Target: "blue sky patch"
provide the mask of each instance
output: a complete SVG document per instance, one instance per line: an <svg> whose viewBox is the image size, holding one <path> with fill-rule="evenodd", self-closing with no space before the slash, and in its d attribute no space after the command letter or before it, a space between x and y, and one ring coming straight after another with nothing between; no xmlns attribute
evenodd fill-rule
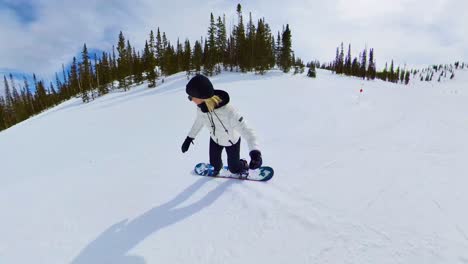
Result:
<svg viewBox="0 0 468 264"><path fill-rule="evenodd" d="M20 22L27 24L35 21L38 17L37 9L33 1L23 0L0 0L0 10L2 9L6 9L11 11L16 15Z"/></svg>

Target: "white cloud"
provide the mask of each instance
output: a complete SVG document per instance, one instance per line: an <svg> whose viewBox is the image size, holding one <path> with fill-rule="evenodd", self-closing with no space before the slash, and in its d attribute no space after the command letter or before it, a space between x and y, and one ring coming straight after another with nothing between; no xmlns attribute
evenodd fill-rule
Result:
<svg viewBox="0 0 468 264"><path fill-rule="evenodd" d="M392 59L401 64L420 65L451 62L457 59L468 60L468 38L466 32L468 21L464 12L468 6L464 0L397 0L393 1L361 0L354 1L344 0L318 1L310 0L258 0L254 1L241 1L245 18L251 10L255 20L264 16L274 32L281 29L282 24L290 23L293 36L293 46L297 55L305 60L316 59L328 61L334 57L336 48L341 42L353 44L354 56L366 45L375 49L377 60L381 64ZM118 31L122 30L127 38L138 48L142 48L150 30L155 30L159 26L173 43L180 37L182 42L186 36L192 41L206 35L210 11L216 16L226 13L228 24L236 23L235 9L237 2L214 0L201 2L185 0L162 1L140 0L134 1L114 0L102 1L38 0L33 2L36 9L36 20L25 23L12 11L0 7L0 69L5 68L20 70L49 78L56 71L61 71L61 63L67 63L81 51L84 42L91 48L110 50L117 40Z"/></svg>
<svg viewBox="0 0 468 264"><path fill-rule="evenodd" d="M20 69L29 72L35 72L41 75L46 75L60 69L62 63L68 63L72 57L80 52L85 41L89 48L96 48L108 50L117 42L118 31L122 30L125 36L130 39L133 44L141 48L151 29L156 30L157 26L168 33L169 40L176 41L176 36L197 38L205 33L208 22L210 8L206 4L213 4L216 8L216 2L201 4L188 1L172 1L168 3L164 1L125 1L121 0L99 1L89 1L85 3L74 1L47 0L39 0L35 2L38 20L25 24L20 22L21 18L16 16L14 12L0 8L0 31L3 39L9 40L0 42L0 68Z"/></svg>

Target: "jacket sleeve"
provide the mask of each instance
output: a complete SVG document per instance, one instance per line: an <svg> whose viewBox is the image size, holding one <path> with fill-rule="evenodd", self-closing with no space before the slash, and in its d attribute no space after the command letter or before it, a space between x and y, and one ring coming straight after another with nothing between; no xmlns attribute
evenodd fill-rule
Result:
<svg viewBox="0 0 468 264"><path fill-rule="evenodd" d="M188 135L188 137L195 139L198 134L203 127L203 122L201 112L197 111L197 115L193 125Z"/></svg>
<svg viewBox="0 0 468 264"><path fill-rule="evenodd" d="M229 112L231 126L239 132L247 141L250 151L255 150L259 150L259 147L257 138L254 130L248 126L243 116L237 111L233 107L229 107L230 114Z"/></svg>

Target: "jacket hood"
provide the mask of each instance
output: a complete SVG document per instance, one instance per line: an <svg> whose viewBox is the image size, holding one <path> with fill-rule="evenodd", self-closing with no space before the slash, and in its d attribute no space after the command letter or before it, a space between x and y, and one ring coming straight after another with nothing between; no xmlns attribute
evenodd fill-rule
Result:
<svg viewBox="0 0 468 264"><path fill-rule="evenodd" d="M214 90L214 95L215 95L220 97L222 101L215 109L217 109L223 107L229 103L230 102L230 98L229 94L225 91L221 90ZM202 112L207 113L208 111L208 109L205 103L200 103L202 104L197 105L201 110Z"/></svg>

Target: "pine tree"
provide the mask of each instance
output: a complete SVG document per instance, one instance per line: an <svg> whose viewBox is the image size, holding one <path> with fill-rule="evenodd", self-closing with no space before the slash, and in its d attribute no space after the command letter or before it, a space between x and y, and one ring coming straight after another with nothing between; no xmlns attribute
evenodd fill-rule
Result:
<svg viewBox="0 0 468 264"><path fill-rule="evenodd" d="M374 59L374 51L371 47L369 55L368 77L368 78L372 80L374 80L376 76L376 67Z"/></svg>
<svg viewBox="0 0 468 264"><path fill-rule="evenodd" d="M360 77L364 79L367 77L367 48L365 48L362 54L361 60Z"/></svg>
<svg viewBox="0 0 468 264"><path fill-rule="evenodd" d="M38 81L40 82L37 82L35 97L35 101L37 105L37 108L39 112L46 109L47 104L46 103L47 99L47 95L45 85L44 87L43 81Z"/></svg>
<svg viewBox="0 0 468 264"><path fill-rule="evenodd" d="M165 32L163 32L162 37L162 44L161 42L162 48L162 54L160 60L160 65L161 71L164 75L168 75L168 70L166 69L166 65L170 64L170 58L166 57L167 54L170 54L171 51L169 49L169 51L167 50L171 47L168 47L169 45Z"/></svg>
<svg viewBox="0 0 468 264"><path fill-rule="evenodd" d="M122 32L120 32L119 37L117 48L118 55L117 62L118 66L117 67L117 78L119 82L119 87L122 88L126 91L131 84L133 78L126 78L134 73L134 64L135 62L133 56L133 50L129 40L126 41L124 36Z"/></svg>
<svg viewBox="0 0 468 264"><path fill-rule="evenodd" d="M170 71L169 69L166 69L166 66L171 64L171 61L170 61L172 58L166 56L171 54L170 48L170 44L166 36L166 32L163 32L162 39L162 50L163 52L161 58L161 71L165 74L163 75L168 75Z"/></svg>
<svg viewBox="0 0 468 264"><path fill-rule="evenodd" d="M117 60L118 66L117 74L119 83L119 87L124 89L125 91L128 87L128 85L126 82L126 78L128 71L128 59L126 46L125 42L125 38L122 32L120 32L119 35L119 39L117 47L117 51L119 56Z"/></svg>
<svg viewBox="0 0 468 264"><path fill-rule="evenodd" d="M338 62L337 67L338 65L337 73L342 74L344 73L344 57L345 59L344 52L344 47L342 42L341 45L340 51L338 57Z"/></svg>
<svg viewBox="0 0 468 264"><path fill-rule="evenodd" d="M11 85L11 89L13 93L16 89L16 84L14 80L13 74L10 73L9 76Z"/></svg>
<svg viewBox="0 0 468 264"><path fill-rule="evenodd" d="M395 74L394 82L397 83L399 82L400 78L400 67L398 66L396 71Z"/></svg>
<svg viewBox="0 0 468 264"><path fill-rule="evenodd" d="M282 35L282 46L281 51L280 66L282 70L286 73L290 71L292 65L291 60L292 62L292 49L291 32L289 28L289 25L287 24L285 29Z"/></svg>
<svg viewBox="0 0 468 264"><path fill-rule="evenodd" d="M248 71L252 70L255 67L256 63L255 58L256 60L255 52L256 54L256 48L255 44L256 38L256 30L252 20L252 16L250 12L249 14L249 21L247 25L246 49L247 53L247 62L246 66Z"/></svg>
<svg viewBox="0 0 468 264"><path fill-rule="evenodd" d="M141 57L140 52L136 52L135 48L133 47L132 57L133 65L133 77L134 83L139 84L142 82L143 82L143 74L144 70L141 61L142 61Z"/></svg>
<svg viewBox="0 0 468 264"><path fill-rule="evenodd" d="M431 80L430 74L428 73L426 73L426 76L425 81L428 82Z"/></svg>
<svg viewBox="0 0 468 264"><path fill-rule="evenodd" d="M70 79L69 77L70 86L71 92L72 90L71 96L73 96L79 93L80 90L78 76L78 69L77 62L75 57L73 57L73 60L70 71Z"/></svg>
<svg viewBox="0 0 468 264"><path fill-rule="evenodd" d="M169 41L165 46L163 55L162 59L163 65L162 63L161 67L163 70L164 75L170 75L172 71L172 58L171 45ZM164 34L163 35L164 37Z"/></svg>
<svg viewBox="0 0 468 264"><path fill-rule="evenodd" d="M395 82L395 78L394 65L393 60L392 60L390 68L389 77L389 81L391 82Z"/></svg>
<svg viewBox="0 0 468 264"><path fill-rule="evenodd" d="M0 96L0 131L6 129L7 127L5 119L6 118L5 113L5 101L3 96L1 94Z"/></svg>
<svg viewBox="0 0 468 264"><path fill-rule="evenodd" d="M95 63L93 67L93 63L91 60L90 67L90 83L92 99L93 100L97 97L96 88L97 87L96 84L97 80L96 75L96 71L97 61L96 54L94 54L94 59Z"/></svg>
<svg viewBox="0 0 468 264"><path fill-rule="evenodd" d="M115 80L118 80L119 76L119 71L117 65L117 57L115 53L115 46L113 45L112 49L111 66L111 74L112 84L111 88L114 89L115 87Z"/></svg>
<svg viewBox="0 0 468 264"><path fill-rule="evenodd" d="M296 60L294 52L292 52L291 65L292 66L296 66Z"/></svg>
<svg viewBox="0 0 468 264"><path fill-rule="evenodd" d="M336 52L335 61L334 59L333 66L333 72L334 70L336 74L339 74L340 67L339 66L340 60L340 56L339 47L337 47Z"/></svg>
<svg viewBox="0 0 468 264"><path fill-rule="evenodd" d="M275 60L279 67L279 65L280 59L282 46L280 45L282 44L280 32L278 30L276 42L275 56Z"/></svg>
<svg viewBox="0 0 468 264"><path fill-rule="evenodd" d="M384 70L382 76L383 74L382 78L383 77L382 79L385 81L389 81L388 70L388 65L386 62Z"/></svg>
<svg viewBox="0 0 468 264"><path fill-rule="evenodd" d="M4 76L4 83L5 95L4 112L4 116L6 127L9 127L13 125L14 124L13 117L14 116L13 109L13 100L9 86L6 76Z"/></svg>
<svg viewBox="0 0 468 264"><path fill-rule="evenodd" d="M59 92L60 95L61 93L61 91L63 86L59 78L58 73L55 73L55 80L57 89ZM63 100L63 98L61 97L58 99Z"/></svg>
<svg viewBox="0 0 468 264"><path fill-rule="evenodd" d="M225 22L223 16L223 20L219 17L218 17L216 25L216 36L215 45L217 50L216 59L216 63L223 63L224 68L226 69L227 59L226 53L227 45L227 36Z"/></svg>
<svg viewBox="0 0 468 264"><path fill-rule="evenodd" d="M111 64L109 60L109 56L104 52L103 51L100 72L100 78L103 82L98 86L99 90L99 94L102 95L107 94L109 91L108 87L108 83L112 81L111 70Z"/></svg>
<svg viewBox="0 0 468 264"><path fill-rule="evenodd" d="M82 61L83 69L80 74L81 84L81 94L83 102L89 102L90 99L88 93L91 89L91 77L90 64L89 57L86 45L85 43L83 48L82 55Z"/></svg>
<svg viewBox="0 0 468 264"><path fill-rule="evenodd" d="M21 100L22 115L22 119L20 120L25 120L30 117L33 113L31 112L31 108L29 102L28 96L25 88L24 87L21 89L20 102Z"/></svg>
<svg viewBox="0 0 468 264"><path fill-rule="evenodd" d="M166 51L164 54L164 59L166 67L166 71L168 75L169 75L173 74L177 72L177 59L176 52L173 46L172 46L169 41L166 50Z"/></svg>
<svg viewBox="0 0 468 264"><path fill-rule="evenodd" d="M400 71L399 81L402 83L404 83L405 79L406 70L404 69ZM405 67L406 69L406 66Z"/></svg>
<svg viewBox="0 0 468 264"><path fill-rule="evenodd" d="M208 41L206 41L204 42L203 55L203 74L209 76L211 76L213 73L214 69L215 68L210 65L211 59L211 54L209 48Z"/></svg>
<svg viewBox="0 0 468 264"><path fill-rule="evenodd" d="M133 75L135 71L135 66L133 53L133 49L128 39L127 41L126 47L126 51L125 53L127 57L126 60L127 64L126 69L126 71L124 75L126 77L132 77L129 75ZM126 82L127 86L125 87L128 91L130 85L133 83L133 78L127 78Z"/></svg>
<svg viewBox="0 0 468 264"><path fill-rule="evenodd" d="M268 69L270 69L274 67L276 62L275 50L276 48L275 44L275 40L271 30L269 24L264 21L265 29L265 36L267 39L266 47L268 56L267 60L268 62Z"/></svg>
<svg viewBox="0 0 468 264"><path fill-rule="evenodd" d="M56 101L57 93L55 87L54 87L52 82L51 81L49 87L49 92L47 98L48 96L48 104L47 108L51 106L55 105Z"/></svg>
<svg viewBox="0 0 468 264"><path fill-rule="evenodd" d="M352 67L351 49L351 44L349 44L348 48L348 52L345 60L344 67L344 73L347 75L351 75Z"/></svg>
<svg viewBox="0 0 468 264"><path fill-rule="evenodd" d="M410 80L410 73L408 70L405 75L405 85L409 85L408 84Z"/></svg>
<svg viewBox="0 0 468 264"><path fill-rule="evenodd" d="M194 47L192 59L192 66L196 73L200 73L201 69L201 64L202 66L203 60L202 62L203 52L202 47L199 41L196 41L194 45Z"/></svg>
<svg viewBox="0 0 468 264"><path fill-rule="evenodd" d="M243 25L242 9L240 4L238 4L237 9L238 17L238 21L239 21L237 26L235 29L235 55L236 53L234 65L237 65L242 72L245 72L247 67L246 56L246 41L244 23Z"/></svg>
<svg viewBox="0 0 468 264"><path fill-rule="evenodd" d="M218 52L216 44L216 36L215 38L216 31L216 27L213 14L211 12L210 19L210 25L208 30L207 45L207 51L205 65L204 64L205 73L210 76L214 74L214 68L217 62L217 57L219 53Z"/></svg>
<svg viewBox="0 0 468 264"><path fill-rule="evenodd" d="M358 76L360 68L360 65L358 60L356 56L353 60L352 65L352 70L351 75L354 76Z"/></svg>
<svg viewBox="0 0 468 264"><path fill-rule="evenodd" d="M150 32L149 43L148 41L149 48L151 52L151 54L155 55L157 51L156 47L156 44L154 34L152 29Z"/></svg>
<svg viewBox="0 0 468 264"><path fill-rule="evenodd" d="M9 76L11 87L12 106L13 112L13 117L14 123L18 123L19 122L23 119L21 119L22 114L21 99L18 92L16 88L16 84L13 76L10 72Z"/></svg>
<svg viewBox="0 0 468 264"><path fill-rule="evenodd" d="M4 76L4 80L5 98L6 106L8 107L12 107L13 103L13 99L10 88L9 84L5 75Z"/></svg>
<svg viewBox="0 0 468 264"><path fill-rule="evenodd" d="M227 42L227 46L226 57L227 57L225 66L229 68L231 72L233 71L235 59L234 40L234 36L232 35L228 38Z"/></svg>
<svg viewBox="0 0 468 264"><path fill-rule="evenodd" d="M187 75L190 75L191 69L191 63L190 65L191 59L191 54L192 52L190 42L187 38L184 45L183 56L183 61L182 70L187 72Z"/></svg>
<svg viewBox="0 0 468 264"><path fill-rule="evenodd" d="M155 55L156 59L156 65L161 66L162 59L163 53L162 40L159 27L158 27L156 39L156 51Z"/></svg>
<svg viewBox="0 0 468 264"><path fill-rule="evenodd" d="M175 56L177 57L175 58L176 64L176 72L181 72L179 71L183 70L183 61L184 57L183 48L182 44L180 42L179 37L177 40Z"/></svg>
<svg viewBox="0 0 468 264"><path fill-rule="evenodd" d="M28 110L27 108L29 115L31 115L35 113L35 111L33 101L33 96L30 89L29 83L26 77L24 76L23 75L24 91L25 89L26 99L26 103L28 107Z"/></svg>
<svg viewBox="0 0 468 264"><path fill-rule="evenodd" d="M269 69L269 62L271 50L270 37L267 33L264 21L260 18L257 25L257 31L255 35L256 39L254 44L256 48L254 55L254 65L255 69L258 73L263 74Z"/></svg>
<svg viewBox="0 0 468 264"><path fill-rule="evenodd" d="M146 76L149 83L147 87L151 88L156 86L156 78L157 78L155 70L156 61L153 53L148 42L145 42L145 46L143 55L144 69L145 73L146 71Z"/></svg>
<svg viewBox="0 0 468 264"><path fill-rule="evenodd" d="M163 50L168 49L166 48L170 48L171 45L170 44L168 40L165 32L163 32L162 37L162 44Z"/></svg>
<svg viewBox="0 0 468 264"><path fill-rule="evenodd" d="M25 119L25 115L22 101L17 89L16 86L13 75L10 73L9 75L10 79L13 102L13 104L14 122L16 123L20 122Z"/></svg>
<svg viewBox="0 0 468 264"><path fill-rule="evenodd" d="M67 78L64 64L62 64L62 71L63 83L64 85L62 89L61 90L63 95L63 99L69 99L71 97Z"/></svg>

